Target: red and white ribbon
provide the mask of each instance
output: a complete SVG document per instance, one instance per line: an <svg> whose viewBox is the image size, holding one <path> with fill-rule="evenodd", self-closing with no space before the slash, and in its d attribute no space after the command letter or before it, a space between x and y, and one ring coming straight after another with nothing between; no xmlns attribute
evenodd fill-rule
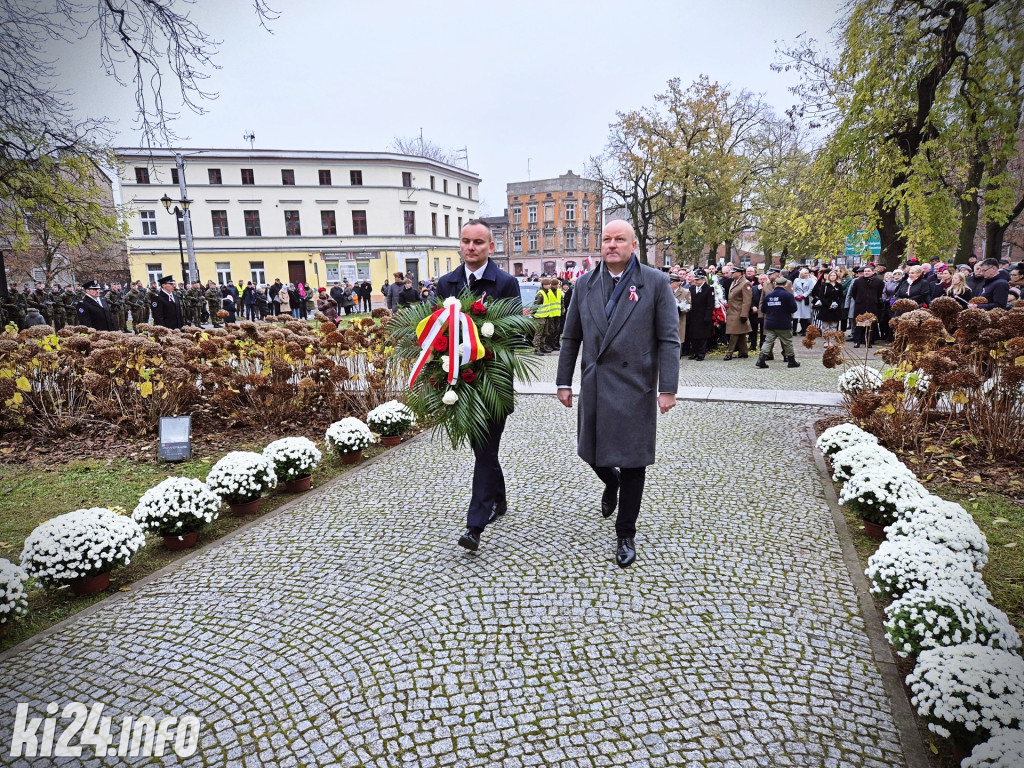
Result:
<svg viewBox="0 0 1024 768"><path fill-rule="evenodd" d="M630 301L637 302L638 300L638 296L636 290L636 286L632 284L629 288L630 293L629 298Z"/></svg>

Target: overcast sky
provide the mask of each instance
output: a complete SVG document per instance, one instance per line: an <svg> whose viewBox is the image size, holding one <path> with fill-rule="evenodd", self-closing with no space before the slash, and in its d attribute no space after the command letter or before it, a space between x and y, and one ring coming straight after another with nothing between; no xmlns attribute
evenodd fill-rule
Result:
<svg viewBox="0 0 1024 768"><path fill-rule="evenodd" d="M195 21L222 43L208 87L220 93L202 117L184 111L175 126L184 146L245 148L244 133L254 131L256 148L369 151L386 149L394 136L423 136L445 148L468 148L469 168L482 176L481 209L486 216L502 213L507 182L544 178L582 169L587 157L601 152L616 111L647 106L673 76L687 85L703 74L721 83L763 94L779 113L791 104L792 76L770 72L777 42L791 42L802 31L824 43L842 0L723 0L699 2L688 0L575 0L463 2L457 0L352 2L269 0L281 13L270 34L260 28L248 0L200 0L192 11ZM132 122L133 94L102 73L95 39L88 38L72 47L54 48L64 85L76 91L75 101L86 113L118 119L118 145L138 146Z"/></svg>

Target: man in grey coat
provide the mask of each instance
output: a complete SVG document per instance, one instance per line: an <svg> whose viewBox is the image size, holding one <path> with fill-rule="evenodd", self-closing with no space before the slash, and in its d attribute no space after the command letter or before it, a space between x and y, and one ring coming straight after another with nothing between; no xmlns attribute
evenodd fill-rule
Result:
<svg viewBox="0 0 1024 768"><path fill-rule="evenodd" d="M607 223L602 234L602 267L579 278L565 319L556 379L559 400L567 407L572 407L571 380L582 345L582 374L578 415L578 453L606 485L601 502L602 515L607 518L619 507L616 523L616 563L624 569L635 561L635 525L639 514L647 466L654 463L658 411L666 414L675 404L679 367L678 311L666 274L640 264L634 253L638 245L632 226L623 220Z"/></svg>

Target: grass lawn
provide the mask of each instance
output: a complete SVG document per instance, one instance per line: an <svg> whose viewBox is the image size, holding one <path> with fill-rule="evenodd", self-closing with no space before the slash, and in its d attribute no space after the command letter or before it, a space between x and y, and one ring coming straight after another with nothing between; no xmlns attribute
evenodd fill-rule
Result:
<svg viewBox="0 0 1024 768"><path fill-rule="evenodd" d="M222 453L177 463L140 463L129 458L105 460L73 460L62 466L0 465L0 557L18 563L24 541L36 526L48 519L76 509L97 506L110 508L130 514L144 492L167 477L179 476L203 479ZM136 554L129 566L116 569L111 573L111 586L105 591L92 596L80 597L73 595L68 587L48 591L29 584L29 614L21 621L10 622L5 636L0 639L0 651L10 647L82 610L119 589L128 590L131 584L192 551L172 552L165 549L159 536L149 536L145 547ZM219 519L199 533L198 547L215 541L259 516L232 518L225 506ZM312 477L314 488L358 465L345 465L320 443L324 458ZM276 490L264 497L259 514L265 514L297 496ZM363 454L368 458L386 450L375 444ZM262 450L263 445L237 446L241 450Z"/></svg>

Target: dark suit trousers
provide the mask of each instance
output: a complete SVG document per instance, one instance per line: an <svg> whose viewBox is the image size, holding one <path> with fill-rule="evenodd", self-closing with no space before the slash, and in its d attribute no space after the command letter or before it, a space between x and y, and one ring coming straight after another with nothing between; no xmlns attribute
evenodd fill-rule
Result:
<svg viewBox="0 0 1024 768"><path fill-rule="evenodd" d="M598 477L607 485L619 484L619 497L618 512L615 525L617 537L622 538L626 537L631 538L635 536L636 530L635 526L639 515L646 475L646 467L620 468L620 477L616 478L614 468L590 465Z"/></svg>
<svg viewBox="0 0 1024 768"><path fill-rule="evenodd" d="M484 440L472 446L475 456L475 463L472 484L472 493L467 518L468 527L483 530L489 519L497 502L506 500L506 485L498 454L501 439L505 425L505 418L497 422L493 422Z"/></svg>

